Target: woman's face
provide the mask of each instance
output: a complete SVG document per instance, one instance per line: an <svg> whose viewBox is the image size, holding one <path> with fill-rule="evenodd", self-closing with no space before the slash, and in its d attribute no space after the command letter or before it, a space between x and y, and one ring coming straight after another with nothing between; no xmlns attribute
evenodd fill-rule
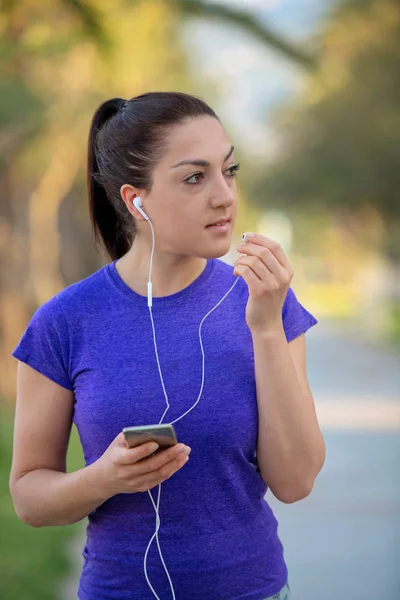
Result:
<svg viewBox="0 0 400 600"><path fill-rule="evenodd" d="M237 207L234 154L231 143L224 129L218 120L210 116L205 116L192 119L173 128L167 138L167 150L153 171L153 186L151 192L144 194L142 200L144 208L151 220L154 228L156 246L161 250L175 254L207 258L223 256L229 251L236 218ZM229 218L226 232L217 228L206 228L210 224L224 218ZM204 165L187 164L176 166L182 161L191 161L202 160Z"/></svg>

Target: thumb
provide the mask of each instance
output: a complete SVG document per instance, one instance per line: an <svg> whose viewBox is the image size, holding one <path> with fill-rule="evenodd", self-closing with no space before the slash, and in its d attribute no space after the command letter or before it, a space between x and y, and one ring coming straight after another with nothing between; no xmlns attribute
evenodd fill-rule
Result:
<svg viewBox="0 0 400 600"><path fill-rule="evenodd" d="M129 447L125 439L123 432L121 431L115 438L112 443L111 445L113 445L127 448Z"/></svg>

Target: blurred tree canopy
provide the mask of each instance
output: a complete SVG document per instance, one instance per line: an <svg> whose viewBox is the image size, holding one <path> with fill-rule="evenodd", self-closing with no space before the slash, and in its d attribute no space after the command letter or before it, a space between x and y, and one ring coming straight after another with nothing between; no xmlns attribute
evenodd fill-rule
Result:
<svg viewBox="0 0 400 600"><path fill-rule="evenodd" d="M335 210L345 218L372 208L377 210L385 223L387 234L386 252L393 261L400 261L400 8L397 0L343 0L334 10L319 37L319 61L316 76L308 78L300 99L277 113L277 127L282 139L279 154L255 185L254 197L268 197L268 203L293 209L299 205L313 209L324 207Z"/></svg>

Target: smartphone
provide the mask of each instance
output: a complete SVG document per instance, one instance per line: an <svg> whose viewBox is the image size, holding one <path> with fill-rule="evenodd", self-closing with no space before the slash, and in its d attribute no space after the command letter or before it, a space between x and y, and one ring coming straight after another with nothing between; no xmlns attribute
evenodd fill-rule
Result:
<svg viewBox="0 0 400 600"><path fill-rule="evenodd" d="M163 423L165 424L159 424L138 426L126 427L122 430L126 441L129 447L132 448L150 441L154 441L160 446L151 456L178 443L176 433L173 424Z"/></svg>

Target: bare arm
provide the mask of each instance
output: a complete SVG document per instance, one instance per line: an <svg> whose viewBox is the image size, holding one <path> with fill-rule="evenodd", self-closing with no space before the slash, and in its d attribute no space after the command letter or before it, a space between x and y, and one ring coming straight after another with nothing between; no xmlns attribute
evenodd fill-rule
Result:
<svg viewBox="0 0 400 600"><path fill-rule="evenodd" d="M71 428L74 397L72 392L50 380L24 363L18 362L17 397L14 428L13 460L10 477L10 489L17 515L21 520L34 527L71 524L82 519L107 499L97 487L93 471L90 466L66 475L66 457Z"/></svg>
<svg viewBox="0 0 400 600"><path fill-rule="evenodd" d="M126 447L122 434L117 437L101 457L89 466L71 473L66 474L66 456L71 431L74 396L72 392L57 384L24 363L18 362L17 399L15 416L13 458L10 477L10 489L16 513L22 521L34 527L65 525L74 523L82 519L116 493L134 493L147 490L168 478L185 464L190 449L177 456L177 446L148 457L154 450L146 444L130 449Z"/></svg>
<svg viewBox="0 0 400 600"><path fill-rule="evenodd" d="M279 331L253 337L255 352L255 364L259 421L257 457L262 477L276 497L284 503L295 502L307 496L311 491L315 480L325 461L325 443L318 423L312 394L308 384L306 370L306 349L304 333L288 344L283 328Z"/></svg>

